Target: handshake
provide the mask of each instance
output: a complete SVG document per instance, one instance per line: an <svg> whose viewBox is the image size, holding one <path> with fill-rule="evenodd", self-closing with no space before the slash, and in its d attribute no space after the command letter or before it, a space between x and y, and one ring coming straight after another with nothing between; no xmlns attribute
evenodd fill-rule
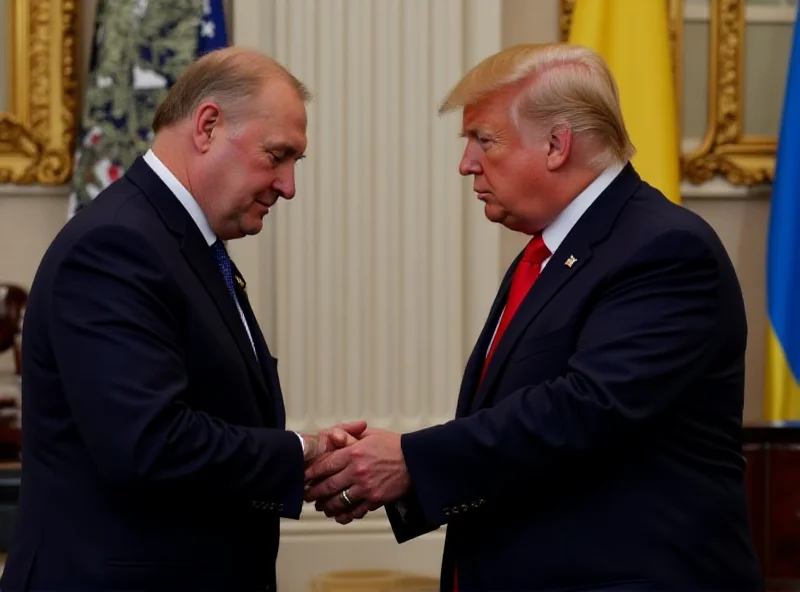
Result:
<svg viewBox="0 0 800 592"><path fill-rule="evenodd" d="M301 434L305 448L304 456L305 470L305 502L314 501L317 510L343 524L362 518L368 513L400 498L406 493L411 484L401 447L400 435L386 430L368 429L365 421L354 421L340 424L332 428L319 431L316 435Z"/></svg>

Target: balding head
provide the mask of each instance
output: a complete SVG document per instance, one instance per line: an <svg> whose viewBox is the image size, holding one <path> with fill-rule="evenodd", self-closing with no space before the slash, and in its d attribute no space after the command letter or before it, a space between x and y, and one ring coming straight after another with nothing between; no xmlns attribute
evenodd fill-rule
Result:
<svg viewBox="0 0 800 592"><path fill-rule="evenodd" d="M290 84L304 103L312 99L306 87L282 66L270 57L251 49L238 47L228 47L207 53L188 67L169 90L166 97L156 111L152 126L155 133L191 116L202 103L207 101L214 102L231 115L242 112L262 91L266 82L272 79L282 79Z"/></svg>
<svg viewBox="0 0 800 592"><path fill-rule="evenodd" d="M295 166L306 150L307 102L309 94L304 85L273 59L250 49L228 48L206 54L189 67L180 77L157 110L153 125L156 135L152 148L154 153L196 200L217 237L225 240L258 233L263 228L263 218L279 198L291 199L295 194Z"/></svg>

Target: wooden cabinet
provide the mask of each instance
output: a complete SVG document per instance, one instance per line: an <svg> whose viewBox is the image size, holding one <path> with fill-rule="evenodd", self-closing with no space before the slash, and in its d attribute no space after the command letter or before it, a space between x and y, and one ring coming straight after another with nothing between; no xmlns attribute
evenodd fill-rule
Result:
<svg viewBox="0 0 800 592"><path fill-rule="evenodd" d="M800 421L786 424L754 424L746 426L744 432L744 453L747 463L747 490L753 538L765 577L767 590L800 590Z"/></svg>

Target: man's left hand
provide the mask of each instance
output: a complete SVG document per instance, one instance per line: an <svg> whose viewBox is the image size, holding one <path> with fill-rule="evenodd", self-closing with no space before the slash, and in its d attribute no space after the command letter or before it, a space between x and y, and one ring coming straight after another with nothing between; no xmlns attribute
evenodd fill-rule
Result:
<svg viewBox="0 0 800 592"><path fill-rule="evenodd" d="M303 440L304 452L304 462L307 467L322 456L334 450L354 443L358 437L360 437L367 427L366 421L352 421L350 422L343 422L332 428L321 430L316 435L306 434L299 434Z"/></svg>
<svg viewBox="0 0 800 592"><path fill-rule="evenodd" d="M377 509L386 503L399 499L409 489L410 481L401 446L400 435L389 431L367 429L358 442L325 455L306 469L305 478L309 487L306 492L305 501L316 501L316 508L330 517L335 517L337 522L344 524L364 516L368 511Z"/></svg>

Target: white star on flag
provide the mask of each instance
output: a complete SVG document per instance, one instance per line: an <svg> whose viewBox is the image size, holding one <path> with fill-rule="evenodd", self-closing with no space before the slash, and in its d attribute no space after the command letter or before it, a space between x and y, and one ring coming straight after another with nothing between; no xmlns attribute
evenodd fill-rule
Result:
<svg viewBox="0 0 800 592"><path fill-rule="evenodd" d="M204 37L213 38L215 35L215 23L212 21L204 21L201 26L201 35Z"/></svg>

